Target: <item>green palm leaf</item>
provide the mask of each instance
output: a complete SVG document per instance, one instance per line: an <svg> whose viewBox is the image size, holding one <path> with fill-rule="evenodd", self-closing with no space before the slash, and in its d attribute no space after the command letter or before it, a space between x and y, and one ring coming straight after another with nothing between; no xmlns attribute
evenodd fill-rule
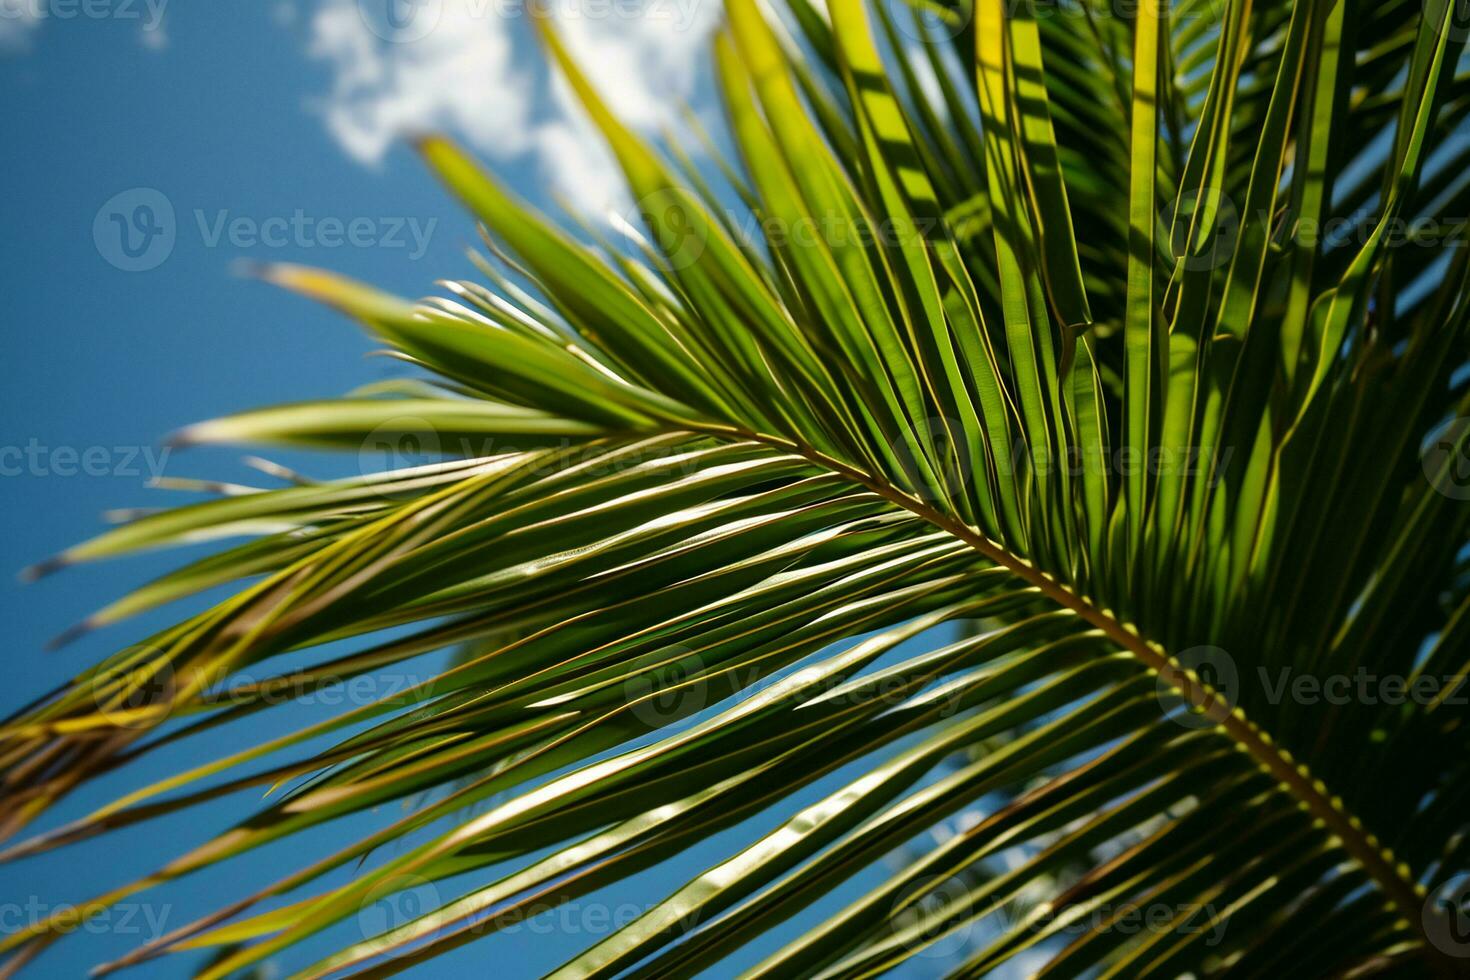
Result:
<svg viewBox="0 0 1470 980"><path fill-rule="evenodd" d="M750 976L871 976L962 934L950 973L982 977L1025 954L1041 976L1455 975L1468 949L1444 893L1470 859L1470 742L1462 686L1470 669L1467 345L1470 271L1464 240L1423 231L1464 211L1465 30L1448 2L1143 4L1128 18L1092 0L896 10L852 0L789 4L794 37L750 0L730 0L712 58L738 159L716 156L717 181L675 146L672 162L613 116L539 15L548 50L619 160L644 228L586 243L529 209L442 136L420 142L425 162L481 223L493 255L443 297L412 303L313 269L265 267L262 278L339 308L425 376L340 399L262 409L189 427L177 441L356 450L410 440L444 461L319 483L262 463L289 487L219 487L219 499L141 516L31 571L213 538L245 538L114 601L82 625L90 629L224 585L234 594L78 676L0 726L1 828L13 836L88 782L184 738L210 746L211 760L97 805L87 816L13 843L0 857L16 861L258 786L276 790L262 805L139 881L98 883L86 901L0 939L8 973L114 902L393 800L406 810L253 894L234 895L109 967L204 949L206 978L251 968L392 895L429 886L431 905L302 969L300 976L392 974L494 933L524 914L610 887L735 827L747 841L567 962L555 975L664 977L728 971L728 958L826 897L811 926L749 968ZM223 724L343 679L379 677L447 648L459 655L426 678L243 748L214 737ZM1283 697L1294 676L1394 679L1413 697ZM960 813L974 818L863 892L852 880ZM1135 910L1191 910L1188 920L1129 928ZM1368 208L1362 236L1331 234Z"/></svg>

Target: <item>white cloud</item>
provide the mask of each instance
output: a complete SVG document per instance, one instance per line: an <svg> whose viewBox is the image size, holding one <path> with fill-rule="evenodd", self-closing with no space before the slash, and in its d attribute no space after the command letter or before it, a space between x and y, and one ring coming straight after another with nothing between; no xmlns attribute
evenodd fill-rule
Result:
<svg viewBox="0 0 1470 980"><path fill-rule="evenodd" d="M460 134L477 146L515 154L525 149L529 105L510 94L526 88L526 75L512 64L512 43L505 31L491 30L463 4L448 3L435 29L414 42L396 43L383 40L370 29L355 0L333 0L320 8L311 25L310 55L330 62L334 74L333 89L320 105L329 130L350 154L365 162L378 162L397 138L409 133L444 128Z"/></svg>
<svg viewBox="0 0 1470 980"><path fill-rule="evenodd" d="M29 46L32 34L39 25L42 18L42 10L38 4L14 2L16 0L0 0L0 52L16 52L26 50Z"/></svg>
<svg viewBox="0 0 1470 980"><path fill-rule="evenodd" d="M574 117L566 121L547 121L538 125L534 133L536 161L549 189L568 204L591 216L600 217L613 210L628 211L630 204L621 174L612 155L591 123L581 118Z"/></svg>
<svg viewBox="0 0 1470 980"><path fill-rule="evenodd" d="M331 135L356 159L374 165L403 135L442 128L496 161L532 158L552 189L589 214L598 215L627 204L620 179L604 146L562 83L545 69L521 0L322 0L310 22L308 54L329 64L333 83L318 105ZM691 97L719 9L718 0L554 0L552 6L567 44L596 86L625 122L648 133L675 122L680 102Z"/></svg>
<svg viewBox="0 0 1470 980"><path fill-rule="evenodd" d="M718 0L686 0L679 4L655 1L641 5L641 14L598 18L576 13L576 0L563 0L557 6L560 33L570 52L601 94L625 123L648 130L672 121L678 100L691 94L698 64L708 56L708 39L718 17ZM570 92L561 92L563 102L569 102Z"/></svg>

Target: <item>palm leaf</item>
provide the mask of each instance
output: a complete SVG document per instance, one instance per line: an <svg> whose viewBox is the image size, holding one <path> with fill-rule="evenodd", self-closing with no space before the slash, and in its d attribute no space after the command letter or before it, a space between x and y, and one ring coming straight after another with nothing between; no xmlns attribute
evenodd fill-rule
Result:
<svg viewBox="0 0 1470 980"><path fill-rule="evenodd" d="M555 976L686 976L716 970L799 911L811 922L749 969L752 976L869 976L963 935L949 972L981 977L1026 954L1045 976L1454 974L1440 894L1470 858L1464 681L1470 670L1466 497L1470 260L1454 236L1398 248L1405 221L1448 221L1465 202L1463 33L1449 2L1146 4L1124 19L1091 0L902 11L851 0L788 5L795 35L749 0L732 0L712 52L737 156L707 174L678 146L671 161L615 118L539 14L547 49L616 155L645 225L615 242L589 222L585 242L520 201L445 137L420 142L426 164L477 218L493 255L443 297L412 303L314 269L267 267L264 279L341 309L426 379L197 424L177 441L356 450L411 441L444 462L317 482L266 464L286 488L222 487L219 499L140 516L32 571L213 538L248 537L116 600L82 625L92 629L224 585L234 594L79 675L0 726L4 832L16 835L88 782L185 738L210 747L207 760L12 844L2 858L18 861L258 786L275 797L137 882L96 882L96 895L0 940L12 971L113 903L393 800L406 811L254 893L235 895L107 967L205 949L200 976L223 977L265 963L385 898L427 889L431 906L301 968L299 976L387 976L494 933L533 910L613 887L728 830L747 842L570 959ZM215 737L226 723L345 678L376 678L448 648L461 654L417 682L239 749ZM1290 698L1268 681L1283 676L1397 678L1423 697ZM974 819L862 892L852 880L961 813ZM1137 908L1205 910L1204 923L1124 928ZM1322 233L1367 205L1374 216L1359 239Z"/></svg>

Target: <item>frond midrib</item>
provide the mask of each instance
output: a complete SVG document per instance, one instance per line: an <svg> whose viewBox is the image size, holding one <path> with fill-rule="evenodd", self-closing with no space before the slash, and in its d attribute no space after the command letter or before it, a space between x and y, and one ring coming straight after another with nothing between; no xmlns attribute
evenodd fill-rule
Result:
<svg viewBox="0 0 1470 980"><path fill-rule="evenodd" d="M1399 862L1323 782L1238 707L1233 707L1192 671L1170 656L1162 645L1141 635L1137 628L1072 589L1062 581L969 526L912 495L860 469L794 440L732 426L708 425L694 430L710 436L755 442L796 455L856 483L962 541L1033 586L1052 601L1084 618L1176 690L1193 709L1200 711L1294 796L1299 806L1319 822L1373 881L1386 901L1416 933L1417 912L1427 895L1406 864ZM1421 944L1427 956L1436 948L1429 942Z"/></svg>

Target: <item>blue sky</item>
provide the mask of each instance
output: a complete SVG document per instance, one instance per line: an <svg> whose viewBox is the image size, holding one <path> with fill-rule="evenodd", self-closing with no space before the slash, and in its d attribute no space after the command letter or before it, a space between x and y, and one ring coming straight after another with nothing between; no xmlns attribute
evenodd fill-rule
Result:
<svg viewBox="0 0 1470 980"><path fill-rule="evenodd" d="M0 197L7 371L0 438L0 536L11 573L96 532L105 511L188 499L144 486L150 476L259 480L230 450L163 451L160 437L191 422L271 402L337 395L399 371L389 360L364 358L371 345L337 316L230 272L240 258L320 264L410 295L426 294L438 278L472 274L463 254L474 229L396 137L405 129L447 128L475 147L523 194L549 208L554 194L593 214L622 204L605 160L540 62L512 0L416 0L435 21L425 36L385 40L381 12L345 1L178 3L132 0L0 0L0 90L5 130L0 156L9 191ZM29 586L0 575L0 606L11 655L1 707L6 711L168 622L176 611L146 617L48 654L44 642L101 605L178 562L177 553L73 569ZM705 113L711 103L701 71L704 35L717 12L711 0L653 0L653 17L570 18L566 35L627 118L651 131L686 97ZM236 798L71 849L0 867L5 931L51 903L74 901L148 871L241 813L248 800ZM231 867L171 885L109 926L59 943L37 964L36 975L71 976L146 939L153 927L174 928L246 886L265 884L345 830L359 836L393 814L365 814ZM529 975L553 967L594 933L548 925L495 939L497 975ZM606 902L652 901L741 839L738 830L706 843L679 868L655 871L607 893ZM192 754L182 751L105 778L38 824L53 827ZM483 942L419 971L429 977L485 964ZM227 744L238 745L283 722L269 716L226 729ZM197 958L150 965L148 976L186 976ZM280 969L303 965L328 946L282 958ZM328 474L343 464L294 458L288 462ZM325 939L338 945L358 937L351 921Z"/></svg>

